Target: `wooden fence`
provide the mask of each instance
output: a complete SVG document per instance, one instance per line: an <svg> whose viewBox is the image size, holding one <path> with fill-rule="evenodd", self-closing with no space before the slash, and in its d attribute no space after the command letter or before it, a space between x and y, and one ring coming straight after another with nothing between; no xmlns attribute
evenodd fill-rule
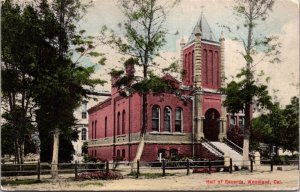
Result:
<svg viewBox="0 0 300 192"><path fill-rule="evenodd" d="M199 172L211 174L213 172L222 170L231 174L233 171L237 171L234 164L231 158L228 166L223 165L225 164L224 160L209 161L193 161L189 159L185 161L171 161L163 160L160 162L141 162L139 161L136 163L135 174L137 178L139 177L141 172L146 173L150 169L154 169L163 174L161 175L165 177L169 170L186 170L186 175L190 174L192 169L195 173ZM74 174L74 178L78 179L79 174L85 172L102 171L108 173L110 170L117 171L120 166L124 166L130 169L132 162L107 162L87 163L59 163L58 166L58 170L57 170L59 174ZM33 175L37 175L37 180L41 181L41 175L51 175L51 163L41 163L39 162L35 164L31 163L25 164L1 164L1 170L1 177L12 176ZM261 165L265 167L269 166L269 171L273 171L274 167L274 160L261 160ZM246 171L252 172L255 171L259 171L259 169L253 168L257 165L254 165L254 161L250 159L250 163ZM299 161L297 160L290 161L292 169L299 169ZM19 170L21 166L23 170ZM279 165L280 167L285 166L283 165Z"/></svg>

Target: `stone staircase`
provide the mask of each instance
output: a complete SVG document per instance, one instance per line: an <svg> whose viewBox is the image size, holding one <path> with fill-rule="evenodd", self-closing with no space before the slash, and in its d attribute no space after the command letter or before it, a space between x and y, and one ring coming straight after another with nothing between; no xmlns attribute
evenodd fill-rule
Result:
<svg viewBox="0 0 300 192"><path fill-rule="evenodd" d="M243 156L231 147L225 143L221 142L209 142L213 145L220 150L225 154L227 154L231 159L232 157L232 164L237 166L240 167L241 167L242 163Z"/></svg>

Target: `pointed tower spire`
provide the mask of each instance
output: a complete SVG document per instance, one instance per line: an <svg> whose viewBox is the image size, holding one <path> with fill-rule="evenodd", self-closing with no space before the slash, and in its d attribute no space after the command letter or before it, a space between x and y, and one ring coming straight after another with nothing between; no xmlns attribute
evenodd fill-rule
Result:
<svg viewBox="0 0 300 192"><path fill-rule="evenodd" d="M203 10L202 10L199 18L196 25L194 27L192 33L189 38L187 42L187 44L188 44L194 41L196 33L199 33L200 30L202 40L206 40L211 41L218 42L213 33L204 15Z"/></svg>

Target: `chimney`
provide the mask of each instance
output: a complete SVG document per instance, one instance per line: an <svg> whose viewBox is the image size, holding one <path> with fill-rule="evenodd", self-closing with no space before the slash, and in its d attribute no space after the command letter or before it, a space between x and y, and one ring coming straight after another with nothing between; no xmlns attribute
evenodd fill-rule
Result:
<svg viewBox="0 0 300 192"><path fill-rule="evenodd" d="M128 58L130 59L126 60L124 64L125 68L126 76L131 76L133 77L135 73L135 68L134 66L137 62L137 60L131 57L132 58Z"/></svg>

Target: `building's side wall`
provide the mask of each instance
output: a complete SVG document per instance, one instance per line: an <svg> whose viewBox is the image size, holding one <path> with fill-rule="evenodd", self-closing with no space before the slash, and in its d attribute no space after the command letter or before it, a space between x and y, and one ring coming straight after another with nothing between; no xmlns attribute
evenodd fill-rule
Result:
<svg viewBox="0 0 300 192"><path fill-rule="evenodd" d="M89 132L92 131L92 122L97 121L97 131L96 138L89 141L89 155L99 158L99 159L112 160L114 156L118 156L118 152L122 156L124 160L131 160L134 158L139 140L142 119L141 108L141 95L135 94L130 98L118 98L115 102L115 107L113 107L114 102L114 98L112 98L111 103L105 107L90 113L90 119ZM169 146L165 149L172 148L173 144L180 153L188 155L192 152L190 151L192 139L192 105L191 101L183 101L181 100L173 94L164 93L158 95L148 94L148 107L147 111L148 115L148 124L147 133L145 139L146 144L145 147L145 152L143 153L142 160L156 160L158 147ZM160 117L160 123L161 129L163 129L164 123L164 107L170 107L172 111L172 115L171 132L152 132L152 107L155 105L159 106L161 110ZM117 117L120 112L120 118L119 122L122 129L122 114L124 110L126 112L125 119L125 134L121 134L117 135L117 131L115 131L115 137L113 129L114 116L115 114L115 126L117 126ZM182 132L175 132L176 107L182 109ZM108 124L107 137L104 137L104 120L106 116L108 119ZM185 147L186 145L190 145L189 148ZM114 149L113 145L117 146ZM116 111L113 114L112 111Z"/></svg>

